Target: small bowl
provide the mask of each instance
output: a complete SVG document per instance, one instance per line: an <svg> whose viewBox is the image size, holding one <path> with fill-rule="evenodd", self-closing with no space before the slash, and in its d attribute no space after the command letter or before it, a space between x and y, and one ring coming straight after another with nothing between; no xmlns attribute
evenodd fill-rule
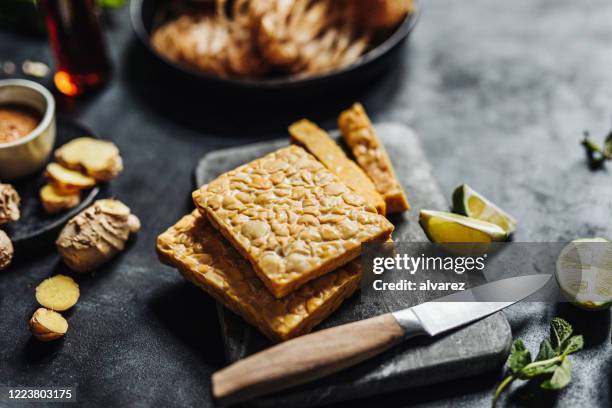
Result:
<svg viewBox="0 0 612 408"><path fill-rule="evenodd" d="M55 104L54 98L46 88L35 82L17 79L0 80L0 105L9 104L22 105L33 108L41 114L42 118L37 127L27 135L11 142L5 143L0 143L0 180L13 180L33 173L39 169L48 159L54 146L56 135Z"/></svg>

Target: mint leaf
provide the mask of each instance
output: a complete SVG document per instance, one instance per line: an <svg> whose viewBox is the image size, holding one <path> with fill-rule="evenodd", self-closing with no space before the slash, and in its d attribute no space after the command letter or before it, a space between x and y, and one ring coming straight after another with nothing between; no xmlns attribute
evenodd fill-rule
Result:
<svg viewBox="0 0 612 408"><path fill-rule="evenodd" d="M529 351L525 346L521 339L518 339L513 342L511 349L510 355L508 359L508 366L513 374L517 374L528 364L531 362L531 355Z"/></svg>
<svg viewBox="0 0 612 408"><path fill-rule="evenodd" d="M556 368L552 376L549 380L544 381L540 386L542 389L553 390L558 390L563 388L568 385L571 380L571 363L569 359L565 358L561 364Z"/></svg>
<svg viewBox="0 0 612 408"><path fill-rule="evenodd" d="M552 358L552 359L536 362L529 364L522 369L518 375L522 379L526 380L541 375L553 373L561 360L559 357Z"/></svg>
<svg viewBox="0 0 612 408"><path fill-rule="evenodd" d="M584 131L584 136L581 143L585 150L587 161L591 169L598 169L603 167L605 161L612 160L612 130L607 136L604 142L603 148L591 139L588 131Z"/></svg>
<svg viewBox="0 0 612 408"><path fill-rule="evenodd" d="M568 385L571 380L571 362L568 355L584 348L584 340L582 335L572 336L572 326L562 318L556 317L550 322L551 339L545 339L541 342L535 361L531 361L531 354L521 339L517 339L513 342L507 364L509 372L496 389L493 397L492 404L494 408L497 402L505 390L517 379L528 381L536 377L546 376L550 377L541 383L540 388L548 390L558 390Z"/></svg>
<svg viewBox="0 0 612 408"><path fill-rule="evenodd" d="M568 355L578 351L582 349L584 345L584 340L582 335L576 335L578 336L573 336L563 342L560 348L560 352L564 355Z"/></svg>
<svg viewBox="0 0 612 408"><path fill-rule="evenodd" d="M541 342L540 346L539 351L537 355L536 360L537 361L547 360L553 358L556 354L551 344L549 339L545 339Z"/></svg>
<svg viewBox="0 0 612 408"><path fill-rule="evenodd" d="M558 354L560 352L560 348L564 341L568 339L571 335L573 331L572 326L568 322L561 318L557 317L552 319L550 324L551 330L551 338L553 341L553 345Z"/></svg>

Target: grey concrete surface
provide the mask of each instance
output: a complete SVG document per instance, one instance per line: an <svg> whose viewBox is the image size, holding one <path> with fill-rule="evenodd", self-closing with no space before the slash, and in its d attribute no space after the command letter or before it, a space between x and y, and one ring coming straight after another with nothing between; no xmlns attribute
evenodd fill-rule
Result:
<svg viewBox="0 0 612 408"><path fill-rule="evenodd" d="M342 92L330 93L314 101L293 101L274 108L270 102L239 110L240 100L220 104L221 93L178 90L135 41L125 8L106 17L110 49L115 68L113 81L104 90L75 102L57 95L59 110L92 127L99 136L114 139L124 154L126 172L110 186L108 193L125 201L143 221L143 230L127 252L91 277L81 277L82 299L68 315L72 330L62 342L42 345L30 339L27 321L36 307L33 292L39 281L53 273L66 272L51 244L37 243L34 249L22 250L13 267L0 273L0 385L78 385L77 397L82 406L211 406L209 380L211 373L224 365L223 348L213 301L182 281L177 273L156 263L153 249L156 236L191 208L192 170L200 156L214 149L285 136L288 123L305 116L333 129L337 113L358 98L367 106L375 120L401 122L416 129L444 193L449 196L454 186L465 181L516 216L520 223L516 238L520 241L554 241L594 235L612 236L612 201L610 169L592 173L586 166L579 142L583 129L602 139L612 125L612 3L606 0L559 0L473 1L433 0L424 2L424 12L399 65L382 79ZM610 335L610 312L586 313L569 305L523 304L505 311L514 335L523 337L532 351L547 332L548 321L558 314L568 319L586 339L586 350L574 356L573 384L559 393L543 393L531 387L515 386L503 401L504 406L606 407L611 405L612 357ZM345 406L389 406L458 407L487 406L501 373L454 381L352 402ZM0 29L0 59L20 63L27 58L52 62L45 39Z"/></svg>

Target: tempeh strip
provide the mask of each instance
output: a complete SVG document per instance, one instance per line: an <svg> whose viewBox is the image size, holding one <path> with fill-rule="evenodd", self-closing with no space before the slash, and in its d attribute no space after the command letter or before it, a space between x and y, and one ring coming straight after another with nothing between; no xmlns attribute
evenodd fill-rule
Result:
<svg viewBox="0 0 612 408"><path fill-rule="evenodd" d="M374 183L378 192L384 197L387 207L387 213L391 214L405 211L410 209L410 205L398 180L389 157L378 137L362 105L357 103L341 114L338 121L340 129L346 143L352 151L355 158L361 167Z"/></svg>

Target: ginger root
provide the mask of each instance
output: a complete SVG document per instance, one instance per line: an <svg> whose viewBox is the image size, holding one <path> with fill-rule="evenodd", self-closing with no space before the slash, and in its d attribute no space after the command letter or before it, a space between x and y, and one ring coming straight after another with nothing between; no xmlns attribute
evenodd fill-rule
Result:
<svg viewBox="0 0 612 408"><path fill-rule="evenodd" d="M14 253L14 248L12 242L6 233L2 230L0 230L0 271L6 269L10 264L12 260Z"/></svg>
<svg viewBox="0 0 612 408"><path fill-rule="evenodd" d="M0 225L12 222L18 221L20 217L20 212L19 208L20 202L20 196L12 185L8 184L0 184Z"/></svg>
<svg viewBox="0 0 612 408"><path fill-rule="evenodd" d="M40 197L43 207L47 213L52 214L58 213L75 207L79 204L81 200L79 192L64 194L53 184L46 184L40 191Z"/></svg>
<svg viewBox="0 0 612 408"><path fill-rule="evenodd" d="M63 275L57 275L46 279L37 286L36 291L36 299L40 305L52 310L59 311L64 311L69 309L76 304L80 295L79 285L70 277Z"/></svg>
<svg viewBox="0 0 612 408"><path fill-rule="evenodd" d="M140 221L135 215L131 214L130 208L118 200L110 199L99 200L70 220L61 232L56 242L58 250L64 261L73 271L83 273L92 271L107 262L124 249L130 234L137 232L140 228Z"/></svg>
<svg viewBox="0 0 612 408"><path fill-rule="evenodd" d="M93 178L98 181L109 181L119 175L123 169L123 163L118 148L113 142L89 137L82 137L70 141L55 151L55 159L64 167L73 170L79 171Z"/></svg>
<svg viewBox="0 0 612 408"><path fill-rule="evenodd" d="M49 178L51 182L61 193L66 194L75 193L85 189L91 188L96 185L96 180L77 171L68 169L56 163L51 163L47 165L45 175Z"/></svg>
<svg viewBox="0 0 612 408"><path fill-rule="evenodd" d="M30 327L32 334L37 340L45 342L58 339L64 336L68 329L68 324L62 315L50 309L40 308L35 311L35 312L29 322Z"/></svg>

